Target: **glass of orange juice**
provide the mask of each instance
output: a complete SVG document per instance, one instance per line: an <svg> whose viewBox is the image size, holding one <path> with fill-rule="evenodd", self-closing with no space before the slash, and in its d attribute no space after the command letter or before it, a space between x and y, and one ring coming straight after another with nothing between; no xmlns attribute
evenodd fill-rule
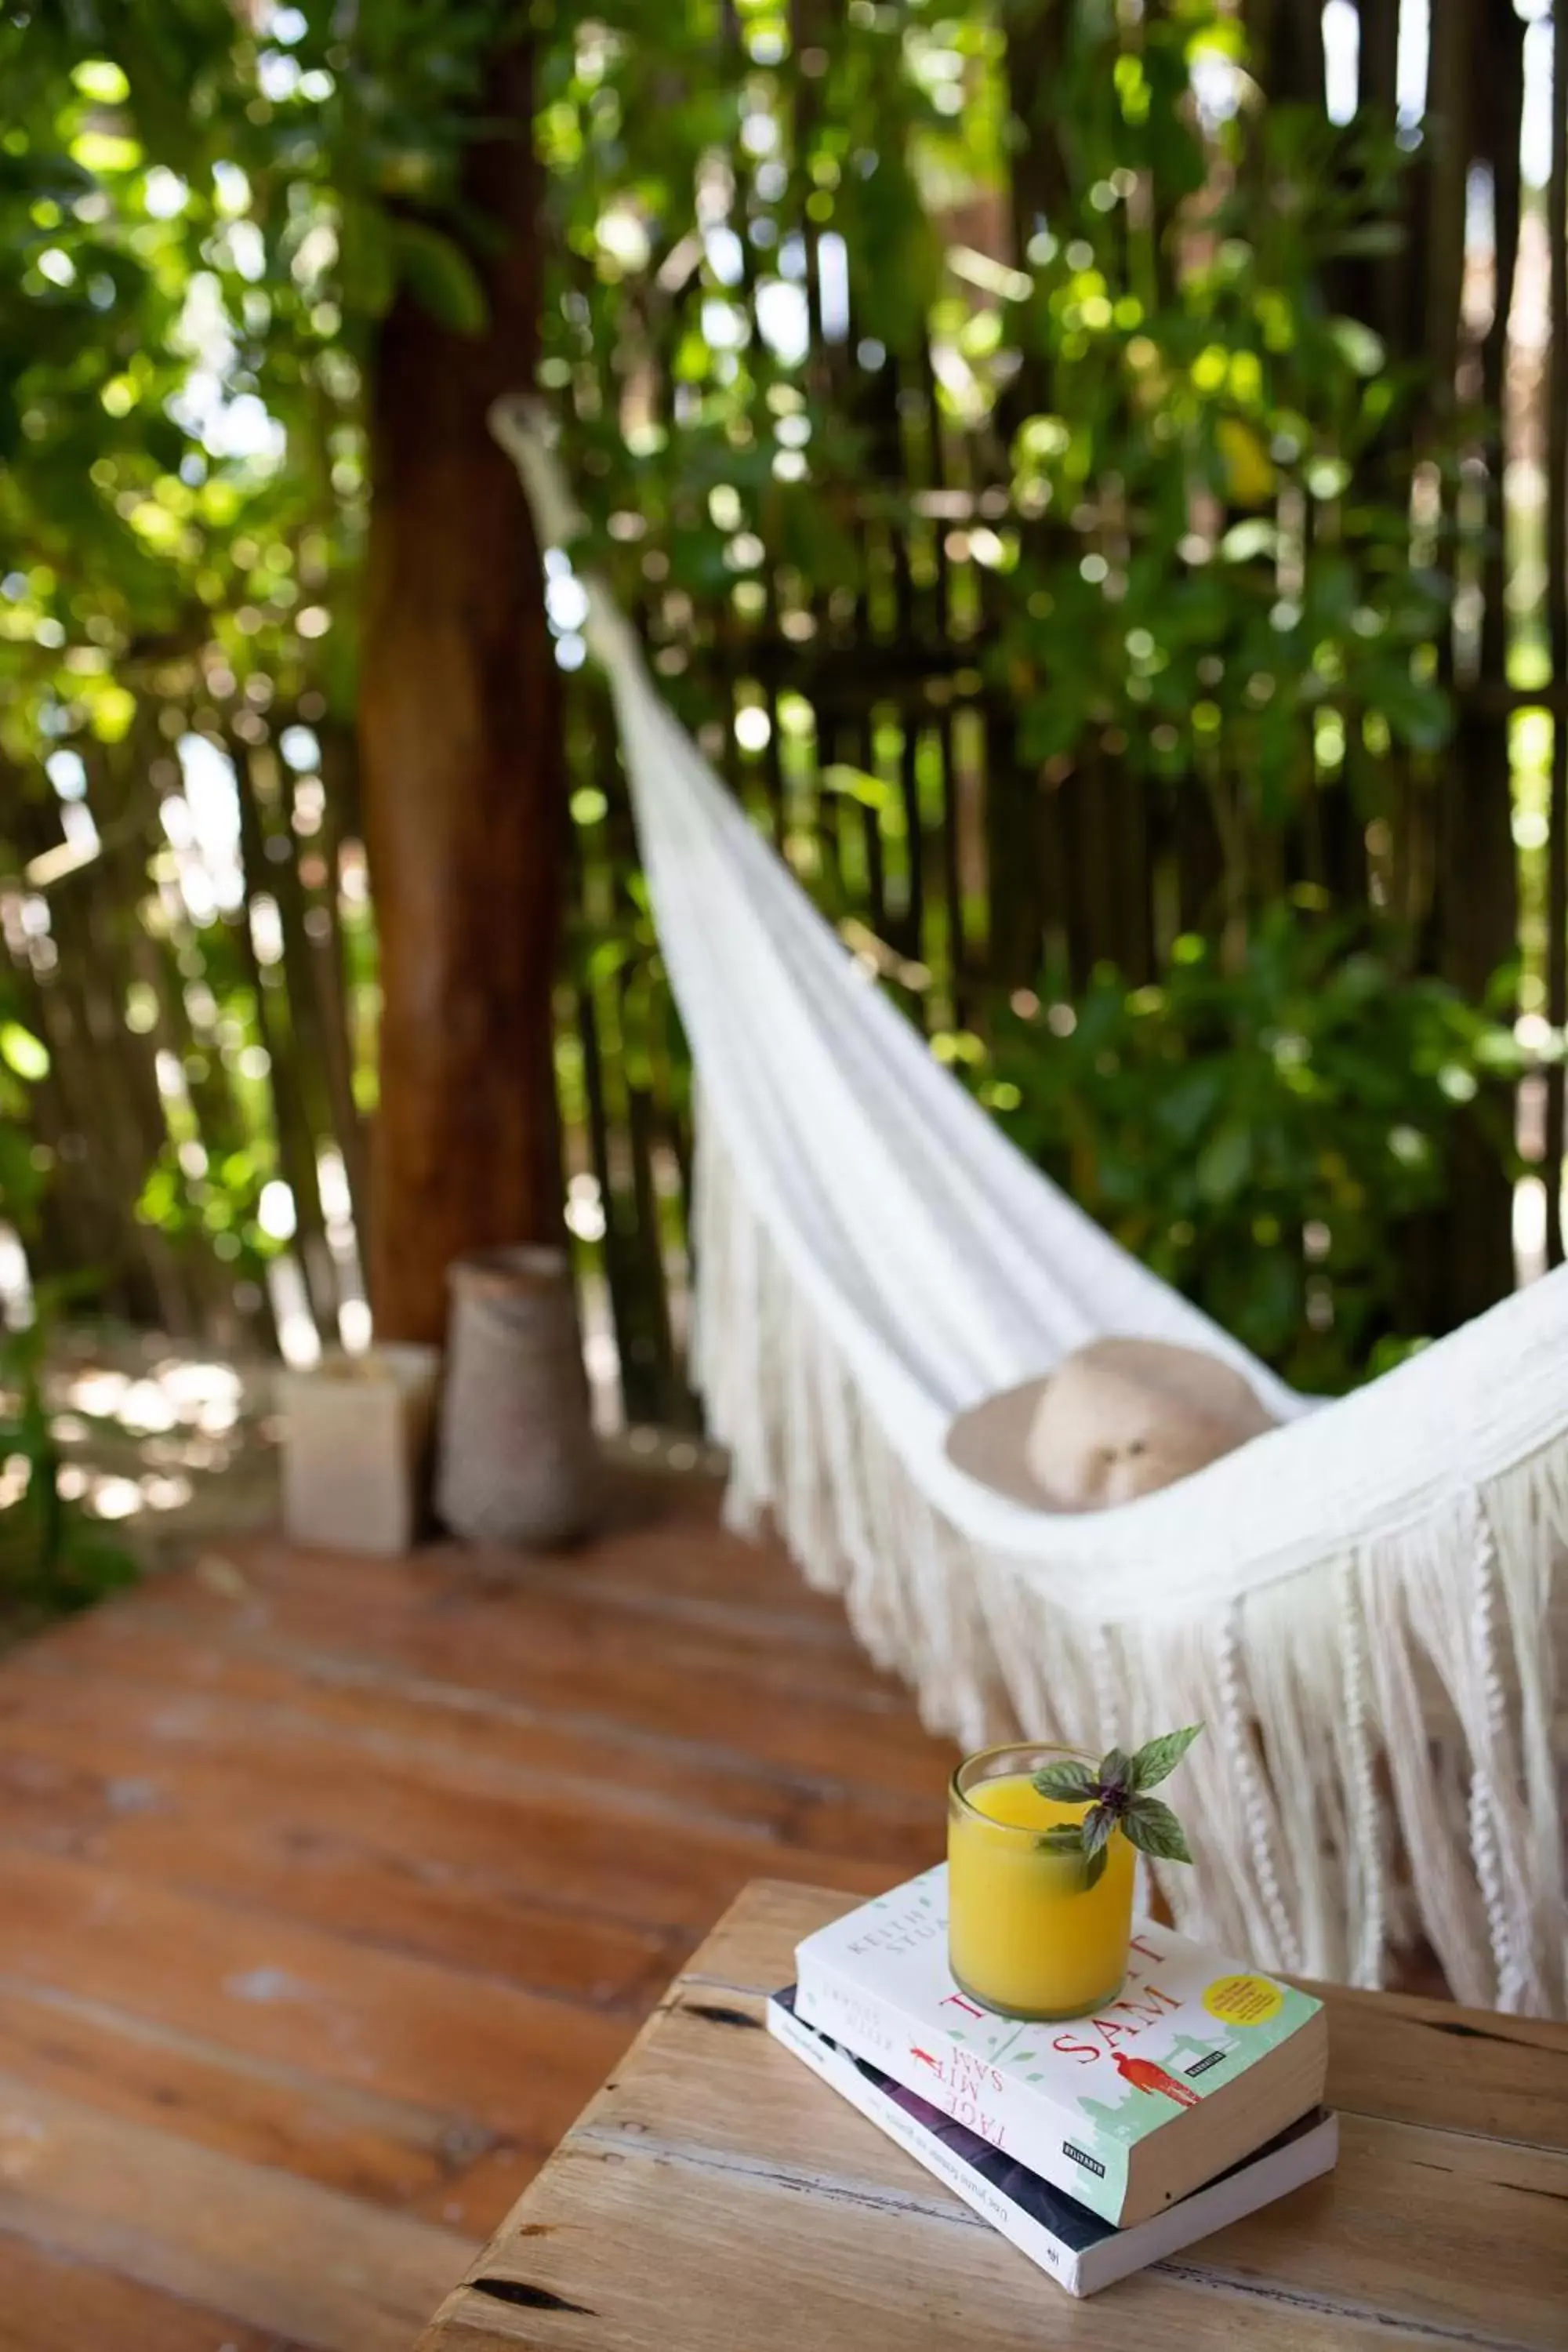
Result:
<svg viewBox="0 0 1568 2352"><path fill-rule="evenodd" d="M969 1757L949 1784L949 1966L961 1989L986 2008L1012 2017L1046 2020L1086 2014L1117 1995L1128 1965L1134 1879L1134 1852L1119 1827L1110 1835L1102 1873L1092 1882L1082 1857L1045 1848L1043 1832L1081 1820L1088 1806L1044 1797L1033 1786L1033 1776L1047 1765L1072 1757L1094 1769L1094 1760L1057 1746L1014 1743Z"/></svg>

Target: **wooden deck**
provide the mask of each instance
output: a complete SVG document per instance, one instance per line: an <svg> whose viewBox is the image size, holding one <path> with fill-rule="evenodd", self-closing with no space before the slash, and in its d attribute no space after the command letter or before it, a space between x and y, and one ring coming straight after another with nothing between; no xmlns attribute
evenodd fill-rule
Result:
<svg viewBox="0 0 1568 2352"><path fill-rule="evenodd" d="M621 2050L667 1980L748 1878L763 1874L868 1891L938 1856L949 1749L923 1734L904 1695L865 1664L836 1605L810 1594L781 1556L723 1535L710 1488L649 1481L592 1549L488 1584L475 1555L432 1549L410 1564L366 1563L248 1539L0 1660L0 2352L403 2352Z"/></svg>

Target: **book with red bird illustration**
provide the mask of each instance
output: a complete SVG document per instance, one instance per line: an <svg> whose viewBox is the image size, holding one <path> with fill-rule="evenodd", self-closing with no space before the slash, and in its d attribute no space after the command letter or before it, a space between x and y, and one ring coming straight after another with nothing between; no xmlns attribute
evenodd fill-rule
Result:
<svg viewBox="0 0 1568 2352"><path fill-rule="evenodd" d="M1151 1920L1135 1922L1128 1975L1117 1997L1092 2014L1065 2022L1020 2022L984 2010L958 1987L947 1969L945 1866L938 1867L807 1937L796 1948L798 2017L1110 2221L1123 2226L1147 2218L1235 2165L1323 2101L1328 2033L1322 2004L1296 1987Z"/></svg>
<svg viewBox="0 0 1568 2352"><path fill-rule="evenodd" d="M1087 2296L1186 2247L1288 2194L1332 2168L1338 2150L1338 2118L1320 2109L1310 2111L1226 2173L1139 2224L1118 2228L874 2067L805 2025L796 2017L793 1986L770 1997L765 2015L769 2032L1072 2295Z"/></svg>

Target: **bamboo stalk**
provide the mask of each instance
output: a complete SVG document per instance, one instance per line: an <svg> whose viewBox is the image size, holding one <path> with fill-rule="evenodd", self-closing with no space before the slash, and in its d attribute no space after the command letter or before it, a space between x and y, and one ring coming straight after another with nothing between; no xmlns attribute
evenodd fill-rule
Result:
<svg viewBox="0 0 1568 2352"><path fill-rule="evenodd" d="M960 803L962 782L952 706L942 712L936 733L942 751L942 791L938 856L946 919L946 971L943 975L955 1026L963 1026L964 972L967 960L960 846Z"/></svg>
<svg viewBox="0 0 1568 2352"><path fill-rule="evenodd" d="M596 994L582 992L587 1019L582 1034L605 1226L605 1247L626 1414L630 1422L659 1419L671 1361L664 1265L651 1183L648 1122L632 1075L627 975L624 965L600 982ZM640 918L626 885L636 867L637 849L632 814L604 695L595 693L590 710L595 763L609 806L605 834L609 854L609 912L622 936L634 937Z"/></svg>
<svg viewBox="0 0 1568 2352"><path fill-rule="evenodd" d="M339 899L340 853L345 828L353 826L357 798L357 747L351 728L324 724L320 730L324 804L320 849L327 868L327 881L314 901L327 919L323 936L310 938L320 1036L325 1055L325 1081L331 1106L331 1123L342 1160L353 1219L362 1255L365 1249L368 1192L364 1126L353 1090L353 1050L349 1019L344 944Z"/></svg>
<svg viewBox="0 0 1568 2352"><path fill-rule="evenodd" d="M132 923L129 942L131 969L151 993L157 1012L147 1043L163 1048L182 1068L200 1143L210 1166L220 1163L246 1142L233 1094L220 1070L212 1069L210 1051L195 1031L169 942L153 938L138 921ZM198 1297L197 1328L209 1341L232 1348L237 1320L233 1277L212 1250L207 1235L199 1235L181 1251L182 1262ZM263 1307L257 1318L269 1341L276 1337L266 1293L262 1288Z"/></svg>
<svg viewBox="0 0 1568 2352"><path fill-rule="evenodd" d="M631 1338L628 1295L630 1276L622 1238L619 1205L612 1182L612 1148L597 1014L586 973L570 983L569 999L581 1052L588 1154L598 1187L603 1229L600 1249L619 1367L623 1412L628 1417L626 1385ZM597 894L609 898L614 888L613 854L589 857L579 828L569 826L566 854L568 906L574 904L579 923L592 923ZM574 764L579 774L591 775L610 799L616 776L578 761ZM589 744L600 740L592 726L584 732ZM595 695L596 688L586 685L582 691Z"/></svg>
<svg viewBox="0 0 1568 2352"><path fill-rule="evenodd" d="M270 986L257 952L250 920L251 903L270 879L266 854L266 835L246 746L234 741L227 747L235 772L240 823L240 853L246 896L236 927L242 957L253 992L258 1035L268 1057L279 1169L294 1200L300 1263L312 1318L323 1340L336 1337L335 1299L326 1276L330 1265L311 1127L300 1082L285 984Z"/></svg>
<svg viewBox="0 0 1568 2352"><path fill-rule="evenodd" d="M1557 697L1568 696L1568 0L1556 0L1553 37L1552 150L1547 204L1550 257L1546 478L1547 627L1553 685ZM1561 1038L1568 1023L1568 700L1555 703L1549 807L1547 917L1547 1017ZM1563 1264L1566 1243L1562 1196L1567 1109L1568 1074L1561 1061L1548 1072L1545 1135L1548 1263Z"/></svg>
<svg viewBox="0 0 1568 2352"><path fill-rule="evenodd" d="M925 949L924 833L919 790L919 734L913 711L904 712L900 766L900 787L904 813L906 835L907 908L901 930L904 951L911 961L924 961Z"/></svg>
<svg viewBox="0 0 1568 2352"><path fill-rule="evenodd" d="M156 720L151 705L141 705L132 731L114 751L98 747L86 754L91 796L103 821L100 859L81 873L79 888L63 898L79 918L80 985L89 1032L99 1053L108 1100L99 1111L113 1124L112 1150L119 1163L115 1204L127 1257L142 1259L158 1297L160 1319L171 1334L195 1337L205 1321L203 1290L211 1291L217 1265L205 1250L177 1246L170 1236L135 1213L147 1175L172 1139L152 1038L137 1038L125 1024L125 1006L134 969L130 942L139 928L138 901L145 883L144 836L133 821Z"/></svg>
<svg viewBox="0 0 1568 2352"><path fill-rule="evenodd" d="M639 1260L645 1275L639 1334L646 1353L650 1410L644 1417L663 1423L679 1404L683 1388L676 1367L670 1324L658 1200L652 1165L657 1119L651 1089L634 1079L626 1049L634 1027L645 1030L639 1042L646 1056L646 990L637 986L623 967L619 983L619 1006L626 1076L626 1127Z"/></svg>
<svg viewBox="0 0 1568 2352"><path fill-rule="evenodd" d="M121 1276L132 1320L154 1320L172 1333L184 1336L193 1325L188 1296L167 1236L135 1215L147 1174L168 1137L146 1050L124 1028L119 1007L104 980L105 939L81 893L62 893L53 910L56 943L75 999L65 1027L57 1027L49 1045L62 1046L62 1064L73 1098L73 1122L103 1177L100 1190L108 1254ZM55 1011L66 1013L63 990Z"/></svg>
<svg viewBox="0 0 1568 2352"><path fill-rule="evenodd" d="M1255 72L1273 102L1304 105L1322 104L1324 71L1321 11L1315 0L1247 0L1241 11L1247 32L1248 54Z"/></svg>
<svg viewBox="0 0 1568 2352"><path fill-rule="evenodd" d="M1458 373L1466 341L1463 311L1468 182L1472 161L1502 136L1488 124L1487 98L1497 70L1495 29L1477 0L1442 0L1432 16L1428 87L1425 350L1426 444L1436 453L1451 447L1458 415ZM1473 1003L1482 1002L1497 971L1513 953L1517 940L1517 870L1511 835L1511 789L1505 730L1466 703L1456 737L1435 774L1435 880L1429 954L1436 970ZM1468 1118L1457 1126L1449 1158L1447 1194L1439 1216L1426 1321L1436 1331L1451 1328L1494 1302L1512 1286L1511 1185L1506 1170L1476 1120ZM1438 647L1440 676L1453 684L1457 646L1450 631ZM1456 500L1448 499L1450 529L1459 529Z"/></svg>
<svg viewBox="0 0 1568 2352"><path fill-rule="evenodd" d="M872 924L879 936L885 931L887 918L885 859L879 807L867 806L861 812L866 861L868 896ZM851 753L863 774L875 775L874 723L869 714L862 714L856 720L850 740Z"/></svg>
<svg viewBox="0 0 1568 2352"><path fill-rule="evenodd" d="M1478 46L1474 0L1437 0L1431 11L1426 134L1428 149L1426 210L1429 236L1426 263L1425 360L1427 412L1433 426L1440 428L1453 414L1461 337L1466 219Z"/></svg>

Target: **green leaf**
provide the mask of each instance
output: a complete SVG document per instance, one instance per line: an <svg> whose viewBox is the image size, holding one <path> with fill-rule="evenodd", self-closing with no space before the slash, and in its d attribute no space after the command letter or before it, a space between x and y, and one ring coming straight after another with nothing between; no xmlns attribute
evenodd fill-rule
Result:
<svg viewBox="0 0 1568 2352"><path fill-rule="evenodd" d="M1261 556L1272 556L1277 551L1279 541L1278 530L1272 523L1256 519L1238 523L1226 532L1220 544L1220 554L1223 561L1233 563L1248 562Z"/></svg>
<svg viewBox="0 0 1568 2352"><path fill-rule="evenodd" d="M390 221L374 204L358 197L345 196L342 202L340 237L342 287L346 305L351 309L373 319L384 316L391 305L396 278Z"/></svg>
<svg viewBox="0 0 1568 2352"><path fill-rule="evenodd" d="M1252 1137L1249 1129L1239 1124L1226 1124L1199 1154L1195 1172L1198 1192L1205 1202L1217 1206L1233 1200L1247 1179L1252 1162Z"/></svg>
<svg viewBox="0 0 1568 2352"><path fill-rule="evenodd" d="M1037 1850L1059 1857L1082 1855L1084 1849L1080 1826L1075 1822L1056 1825L1039 1834L1037 1840Z"/></svg>
<svg viewBox="0 0 1568 2352"><path fill-rule="evenodd" d="M1453 711L1449 698L1439 685L1416 680L1405 673L1384 665L1374 674L1373 699L1381 708L1395 735L1415 750L1434 751L1440 749L1452 732Z"/></svg>
<svg viewBox="0 0 1568 2352"><path fill-rule="evenodd" d="M1347 362L1360 375L1371 377L1379 373L1385 365L1385 350L1381 339L1361 320L1341 316L1329 321L1329 332Z"/></svg>
<svg viewBox="0 0 1568 2352"><path fill-rule="evenodd" d="M50 1059L47 1047L23 1024L14 1020L0 1022L0 1057L21 1077L30 1082L40 1080L48 1074Z"/></svg>
<svg viewBox="0 0 1568 2352"><path fill-rule="evenodd" d="M1120 1747L1113 1747L1100 1760L1097 1776L1100 1788L1102 1791L1124 1791L1132 1786L1132 1761Z"/></svg>
<svg viewBox="0 0 1568 2352"><path fill-rule="evenodd" d="M1054 1860L1074 1862L1081 1865L1080 1892L1091 1889L1104 1874L1108 1861L1108 1839L1116 1819L1108 1808L1094 1808L1082 1824L1058 1824L1037 1836L1036 1849L1051 1856ZM1105 1813L1104 1828L1098 1830L1099 1843L1091 1846L1089 1826L1097 1813Z"/></svg>
<svg viewBox="0 0 1568 2352"><path fill-rule="evenodd" d="M1203 1724L1195 1724L1152 1739L1138 1750L1131 1762L1131 1785L1135 1791L1144 1791L1156 1786L1173 1771L1204 1728Z"/></svg>
<svg viewBox="0 0 1568 2352"><path fill-rule="evenodd" d="M1161 1800L1141 1795L1133 1800L1121 1822L1126 1836L1140 1851L1154 1858L1191 1864L1192 1857L1182 1825L1173 1811Z"/></svg>
<svg viewBox="0 0 1568 2352"><path fill-rule="evenodd" d="M1121 1807L1109 1803L1099 1803L1090 1807L1079 1829L1083 1849L1090 1856L1102 1855L1121 1815Z"/></svg>
<svg viewBox="0 0 1568 2352"><path fill-rule="evenodd" d="M869 809L892 809L898 797L893 784L845 762L836 762L823 769L818 777L819 787L854 799Z"/></svg>
<svg viewBox="0 0 1568 2352"><path fill-rule="evenodd" d="M1188 1071L1176 1080L1163 1100L1153 1105L1155 1118L1182 1147L1192 1145L1221 1101L1225 1089L1225 1070L1211 1061Z"/></svg>
<svg viewBox="0 0 1568 2352"><path fill-rule="evenodd" d="M1037 1792L1050 1800L1068 1802L1092 1801L1097 1793L1097 1781L1092 1768L1078 1760L1065 1759L1042 1768L1034 1777L1033 1785Z"/></svg>
<svg viewBox="0 0 1568 2352"><path fill-rule="evenodd" d="M398 272L423 305L439 323L462 335L478 336L487 325L489 310L484 290L468 257L451 237L424 223L399 219L394 226Z"/></svg>

